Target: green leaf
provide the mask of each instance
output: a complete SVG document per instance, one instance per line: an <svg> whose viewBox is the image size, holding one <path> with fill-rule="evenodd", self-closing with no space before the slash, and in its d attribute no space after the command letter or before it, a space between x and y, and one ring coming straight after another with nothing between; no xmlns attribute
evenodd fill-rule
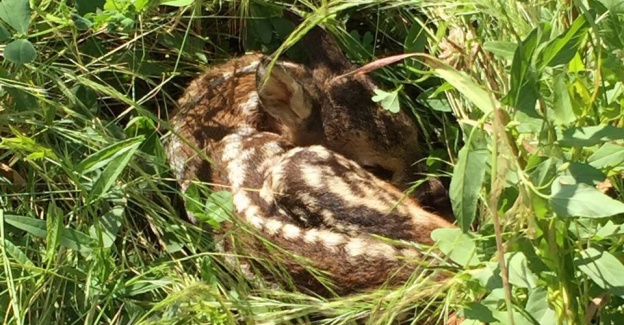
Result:
<svg viewBox="0 0 624 325"><path fill-rule="evenodd" d="M27 232L36 237L44 239L47 237L46 225L46 221L29 217L13 215L5 215L5 222L17 228ZM94 244L94 241L88 236L81 232L67 228L63 228L63 233L60 242L61 245L68 248L76 250L82 253L87 253L91 252L91 248Z"/></svg>
<svg viewBox="0 0 624 325"><path fill-rule="evenodd" d="M514 325L536 325L533 321L529 319L530 316L515 310L512 310L512 316L514 320ZM490 325L506 325L511 324L511 319L510 321L508 313L505 309L500 311L495 311L494 315L497 319L502 320L498 323L490 323Z"/></svg>
<svg viewBox="0 0 624 325"><path fill-rule="evenodd" d="M399 94L401 87L391 92L386 92L380 89L373 89L376 95L371 98L375 102L380 102L383 108L393 113L397 113L400 111Z"/></svg>
<svg viewBox="0 0 624 325"><path fill-rule="evenodd" d="M624 234L624 227L623 225L612 223L614 222L610 220L602 226L599 226L594 235L593 235L595 240L601 240L609 237L616 236L620 236Z"/></svg>
<svg viewBox="0 0 624 325"><path fill-rule="evenodd" d="M514 117L514 122L518 123L516 128L519 133L528 133L541 134L546 121L534 110L528 113L528 114L522 111L516 111Z"/></svg>
<svg viewBox="0 0 624 325"><path fill-rule="evenodd" d="M470 319L477 320L482 323L486 323L486 324L499 322L495 315L496 309L492 309L489 307L479 302L470 302L463 306L462 313L463 317Z"/></svg>
<svg viewBox="0 0 624 325"><path fill-rule="evenodd" d="M193 3L196 0L161 0L160 5L170 6L175 7L180 7L187 6Z"/></svg>
<svg viewBox="0 0 624 325"><path fill-rule="evenodd" d="M129 121L124 131L126 135L130 137L143 136L145 139L139 149L151 156L150 160L154 159L157 163L154 165L165 165L166 155L165 150L160 139L160 132L152 119L144 116L137 116Z"/></svg>
<svg viewBox="0 0 624 325"><path fill-rule="evenodd" d="M261 43L265 45L269 45L273 37L273 27L271 23L270 19L266 18L271 16L271 12L261 5L256 5L254 2L250 7L251 11L251 15L249 18L248 22L250 26L250 31L260 39Z"/></svg>
<svg viewBox="0 0 624 325"><path fill-rule="evenodd" d="M553 183L551 188L552 194L550 201L551 206L555 212L560 217L582 217L597 218L608 217L617 214L624 213L624 203L613 199L591 186L581 183L577 183L570 177L558 177Z"/></svg>
<svg viewBox="0 0 624 325"><path fill-rule="evenodd" d="M620 308L617 303L608 305L604 308L600 310L600 325L617 325L624 324L624 309Z"/></svg>
<svg viewBox="0 0 624 325"><path fill-rule="evenodd" d="M0 24L0 42L2 42L6 41L11 38L12 35L11 34L6 28L3 24Z"/></svg>
<svg viewBox="0 0 624 325"><path fill-rule="evenodd" d="M130 29L134 27L135 21L133 18L128 17L121 19L119 22L120 25L126 30Z"/></svg>
<svg viewBox="0 0 624 325"><path fill-rule="evenodd" d="M499 310L500 301L503 301L502 289L497 289L500 294L489 295L478 302L470 302L463 306L461 314L464 318L469 319L462 322L461 324L464 325L470 324L471 325L480 325L484 323L494 325L505 325L513 323L509 318L509 314L504 310ZM526 315L515 310L512 311L512 316L516 325L535 325L532 321L528 319ZM470 323L470 320L478 320L478 323Z"/></svg>
<svg viewBox="0 0 624 325"><path fill-rule="evenodd" d="M134 4L137 11L139 12L143 11L143 9L147 8L151 0L135 0Z"/></svg>
<svg viewBox="0 0 624 325"><path fill-rule="evenodd" d="M561 72L554 75L553 94L554 98L552 120L558 125L567 125L577 120L573 108L570 93L566 83L568 74Z"/></svg>
<svg viewBox="0 0 624 325"><path fill-rule="evenodd" d="M144 139L143 137L136 137L124 142L125 146L119 150L119 151L106 167L95 182L91 191L88 202L92 202L99 199L106 194L111 187L116 181L118 177L125 168L141 144Z"/></svg>
<svg viewBox="0 0 624 325"><path fill-rule="evenodd" d="M424 52L426 44L427 39L427 35L425 31L420 24L413 24L408 31L408 33L404 41L404 53L415 53ZM422 69L422 63L417 60L409 58L405 61L408 66L414 69L418 70Z"/></svg>
<svg viewBox="0 0 624 325"><path fill-rule="evenodd" d="M122 224L125 207L124 205L115 205L111 210L107 212L99 219L95 223L90 229L90 233L91 237L99 241L100 235L101 233L102 247L104 248L108 248L112 246L116 239Z"/></svg>
<svg viewBox="0 0 624 325"><path fill-rule="evenodd" d="M596 152L591 155L588 159L589 164L594 167L600 169L612 169L616 167L624 167L624 147L620 144L608 143L604 143Z"/></svg>
<svg viewBox="0 0 624 325"><path fill-rule="evenodd" d="M234 209L233 204L233 199L231 193L226 191L219 191L210 193L205 201L202 200L202 192L205 196L205 189L203 186L195 184L191 184L185 192L185 207L193 216L202 221L207 223L217 230L221 228L221 222L228 219Z"/></svg>
<svg viewBox="0 0 624 325"><path fill-rule="evenodd" d="M96 12L97 9L102 9L106 1L107 0L77 0L75 1L77 8L78 14L82 16L83 16L88 13L92 13Z"/></svg>
<svg viewBox="0 0 624 325"><path fill-rule="evenodd" d="M98 96L93 90L82 85L79 84L71 88L72 93L75 97L76 101L76 105L73 105L73 108L80 110L80 113L87 115L91 113L96 113L98 108Z"/></svg>
<svg viewBox="0 0 624 325"><path fill-rule="evenodd" d="M542 50L538 59L538 65L540 70L547 66L551 67L563 64L567 64L576 54L586 33L589 28L589 24L586 20L584 15L579 15L577 19L576 19L566 32L548 43Z"/></svg>
<svg viewBox="0 0 624 325"><path fill-rule="evenodd" d="M548 158L537 165L529 174L529 178L534 185L538 188L549 184L556 174L556 161L552 158Z"/></svg>
<svg viewBox="0 0 624 325"><path fill-rule="evenodd" d="M28 257L19 247L20 246L15 245L9 241L8 240L4 240L4 251L20 264L24 266L29 266L34 267L34 263Z"/></svg>
<svg viewBox="0 0 624 325"><path fill-rule="evenodd" d="M505 99L509 105L533 118L540 118L535 109L535 105L539 96L539 91L538 76L532 63L533 54L538 44L539 35L540 35L538 28L535 28L527 37L524 41L522 41L516 49L512 62L511 71L510 89Z"/></svg>
<svg viewBox="0 0 624 325"><path fill-rule="evenodd" d="M30 19L31 11L29 3L29 0L2 0L0 3L0 19L1 19L18 32L23 34L27 33L30 23Z"/></svg>
<svg viewBox="0 0 624 325"><path fill-rule="evenodd" d="M142 142L143 137L137 137L131 138L118 142L114 143L88 156L76 166L76 172L83 174L83 175L111 164L111 162L127 154L127 152L133 150L134 146Z"/></svg>
<svg viewBox="0 0 624 325"><path fill-rule="evenodd" d="M229 216L234 210L232 193L225 191L218 191L211 194L206 201L205 211L208 211L211 218L215 223L220 223L228 219Z"/></svg>
<svg viewBox="0 0 624 325"><path fill-rule="evenodd" d="M46 217L46 243L47 247L46 252L46 259L50 264L55 259L57 251L63 232L64 225L63 222L63 213L61 209L57 207L53 200L51 201L48 206Z"/></svg>
<svg viewBox="0 0 624 325"><path fill-rule="evenodd" d="M624 1L620 0L597 0L608 10L609 10L612 15L620 14L624 13Z"/></svg>
<svg viewBox="0 0 624 325"><path fill-rule="evenodd" d="M493 111L495 107L500 107L500 103L484 89L473 81L468 75L435 58L426 57L425 62L433 69L437 76L443 79L452 86L484 113L488 114Z"/></svg>
<svg viewBox="0 0 624 325"><path fill-rule="evenodd" d="M624 139L624 128L621 128L610 125L600 125L596 126L576 127L564 130L559 137L559 143L563 146L573 146L584 147L591 146L609 141Z"/></svg>
<svg viewBox="0 0 624 325"><path fill-rule="evenodd" d="M588 164L579 162L569 162L568 168L565 174L566 175L572 176L577 183L584 183L590 185L596 185L599 183L604 181L606 177L605 174L596 168Z"/></svg>
<svg viewBox="0 0 624 325"><path fill-rule="evenodd" d="M28 63L34 61L37 56L37 52L31 42L25 39L18 39L7 44L5 48L4 55L5 59L13 63L17 64L21 64Z"/></svg>
<svg viewBox="0 0 624 325"><path fill-rule="evenodd" d="M373 53L374 51L374 38L373 34L369 31L367 31L363 36L362 41L361 43L363 48L369 53Z"/></svg>
<svg viewBox="0 0 624 325"><path fill-rule="evenodd" d="M295 28L296 27L294 23L284 18L279 17L281 18L277 18L271 19L271 23L278 37L284 39L288 37L288 36Z"/></svg>
<svg viewBox="0 0 624 325"><path fill-rule="evenodd" d="M27 232L37 237L42 238L46 238L46 221L29 217L13 215L5 215L4 217L6 222L12 225L17 228Z"/></svg>
<svg viewBox="0 0 624 325"><path fill-rule="evenodd" d="M475 134L471 136L468 143L459 151L457 162L453 172L449 192L453 207L453 211L458 221L459 227L465 231L469 229L476 215L477 205L479 196L486 170L486 160L489 155L484 138L485 136L482 130L474 129Z"/></svg>
<svg viewBox="0 0 624 325"><path fill-rule="evenodd" d="M460 229L454 228L441 228L433 231L430 237L436 242L436 246L448 257L455 262L463 266L477 266L480 262L476 254L476 237L469 233L463 233Z"/></svg>
<svg viewBox="0 0 624 325"><path fill-rule="evenodd" d="M184 192L184 207L188 216L192 219L198 219L207 222L211 221L210 217L204 212L205 203L202 198L205 197L205 193L209 191L207 187L203 184L191 182ZM216 224L216 229L220 229L220 225ZM204 205L201 205L203 201Z"/></svg>
<svg viewBox="0 0 624 325"><path fill-rule="evenodd" d="M484 50L491 52L496 55L504 59L509 59L509 60L513 59L517 47L517 43L504 41L486 41L483 45Z"/></svg>
<svg viewBox="0 0 624 325"><path fill-rule="evenodd" d="M622 276L624 273L624 265L614 256L608 252L602 251L603 252L591 247L579 253L581 256L574 261L577 268L586 275L600 287L608 291L617 296L624 298L624 277Z"/></svg>
<svg viewBox="0 0 624 325"><path fill-rule="evenodd" d="M93 24L90 20L83 17L74 13L73 12L70 16L74 24L78 30L86 30L92 27L94 25Z"/></svg>
<svg viewBox="0 0 624 325"><path fill-rule="evenodd" d="M548 296L548 289L540 286L541 287L536 287L529 291L529 295L525 310L536 320L538 324L543 325L553 325L557 324L557 320L555 312L549 307Z"/></svg>
<svg viewBox="0 0 624 325"><path fill-rule="evenodd" d="M536 275L529 269L528 264L528 260L522 252L518 252L514 253L506 254L508 266L508 271L509 283L515 286L522 288L535 288L538 279Z"/></svg>
<svg viewBox="0 0 624 325"><path fill-rule="evenodd" d="M60 242L62 246L78 251L82 253L89 253L92 251L92 247L96 246L95 241L89 236L79 231L73 229L67 228L63 228L63 235Z"/></svg>
<svg viewBox="0 0 624 325"><path fill-rule="evenodd" d="M133 296L142 294L146 293L165 287L171 286L174 282L170 277L164 277L159 279L142 279L138 280L132 279L126 283L123 289L123 296Z"/></svg>
<svg viewBox="0 0 624 325"><path fill-rule="evenodd" d="M215 268L214 263L209 256L200 257L199 262L201 273L201 281L209 285L213 286L218 284L219 280L217 276L219 273Z"/></svg>
<svg viewBox="0 0 624 325"><path fill-rule="evenodd" d="M544 198L533 191L529 191L529 201L533 209L533 213L535 214L536 218L540 218L540 219L548 217L550 211L548 201Z"/></svg>
<svg viewBox="0 0 624 325"><path fill-rule="evenodd" d="M478 281L481 286L486 289L490 292L503 288L502 279L500 275L500 271L498 263L494 262L485 262L485 267L479 269L473 271L475 272L470 272L470 276L474 279Z"/></svg>
<svg viewBox="0 0 624 325"><path fill-rule="evenodd" d="M11 128L16 137L12 138L4 137L0 142L0 148L12 150L20 153L26 155L26 160L35 160L37 159L48 158L56 161L58 158L55 154L52 149L46 147L38 143L33 139L23 135L17 130Z"/></svg>
<svg viewBox="0 0 624 325"><path fill-rule="evenodd" d="M439 86L441 87L427 89L420 94L417 99L426 103L431 109L442 112L452 112L452 108L449 102L447 97L444 93L445 89L446 90L444 86ZM446 83L446 88L452 89L452 86Z"/></svg>

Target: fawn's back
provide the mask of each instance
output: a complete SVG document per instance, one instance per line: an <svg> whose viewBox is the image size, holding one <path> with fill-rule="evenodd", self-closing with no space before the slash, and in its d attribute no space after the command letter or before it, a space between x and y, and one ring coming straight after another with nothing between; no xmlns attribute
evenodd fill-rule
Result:
<svg viewBox="0 0 624 325"><path fill-rule="evenodd" d="M296 147L278 135L266 132L228 135L218 147L214 155L220 158L215 163L223 167L215 176L216 182L229 182L236 214L241 218L223 226L225 231L236 235L223 237L223 250L238 256L252 255L254 260L264 260L271 265L278 265L285 268L290 276L277 275L266 269L264 263L254 264L264 277L282 284L293 283L301 290L322 294L347 294L386 285L402 284L419 268L426 257L413 245L393 241L404 240L427 245L433 244L430 235L434 229L452 227L449 222L425 210L415 201L390 184L376 177L350 160L322 146ZM248 266L252 261L245 261L238 265ZM377 236L387 237L392 241L380 240ZM322 271L322 277L310 270ZM328 284L323 278L331 280ZM251 235L256 230L258 235Z"/></svg>

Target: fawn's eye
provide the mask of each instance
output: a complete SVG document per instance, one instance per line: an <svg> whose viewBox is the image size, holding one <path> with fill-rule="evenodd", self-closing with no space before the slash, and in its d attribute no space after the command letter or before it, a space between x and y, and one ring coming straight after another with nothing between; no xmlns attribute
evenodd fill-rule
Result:
<svg viewBox="0 0 624 325"><path fill-rule="evenodd" d="M364 169L373 174L379 178L384 180L388 180L392 179L393 175L393 172L385 168L378 165L374 165L370 166L363 166Z"/></svg>

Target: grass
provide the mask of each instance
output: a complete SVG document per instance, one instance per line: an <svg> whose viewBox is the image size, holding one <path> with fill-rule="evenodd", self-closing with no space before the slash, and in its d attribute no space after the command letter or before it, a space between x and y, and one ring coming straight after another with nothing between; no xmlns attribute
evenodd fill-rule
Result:
<svg viewBox="0 0 624 325"><path fill-rule="evenodd" d="M451 193L459 227L465 231L435 233L441 250L447 253L457 275L447 282L433 283L417 277L400 288L329 300L245 281L240 271L222 265L223 257L215 253L208 226L184 222L161 142L168 130L166 121L186 83L206 66L250 50L282 51L296 58L297 48L286 51L299 36L269 17L287 4L265 1L144 1L108 0L42 1L1 0L0 5L0 40L5 51L0 73L0 256L0 318L6 324L172 324L297 323L348 324L361 317L371 324L385 324L407 315L415 325L428 318L442 320L452 311L459 311L468 324L483 322L506 324L587 324L592 318L599 324L618 324L624 320L622 194L624 119L622 112L624 65L622 30L624 5L616 1L380 1L297 2L298 9L311 14L306 24L323 23L337 38L350 59L362 65L383 56L405 52L429 52L375 72L374 77L385 89L400 96L402 109L413 111L422 133L430 173L451 178ZM213 226L228 216L213 206L206 215Z"/></svg>

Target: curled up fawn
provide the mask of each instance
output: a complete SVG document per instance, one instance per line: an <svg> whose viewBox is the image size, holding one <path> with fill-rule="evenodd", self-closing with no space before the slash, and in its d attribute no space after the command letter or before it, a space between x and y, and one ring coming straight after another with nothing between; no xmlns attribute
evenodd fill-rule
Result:
<svg viewBox="0 0 624 325"><path fill-rule="evenodd" d="M346 59L333 39L319 27L314 27L302 40L302 45L311 55L308 65L279 60L269 71L270 58L257 54L246 55L210 69L192 82L179 102L179 109L170 121L173 134L166 143L170 163L183 191L195 180L211 183L216 190L220 188L233 192L234 215L257 232L258 236L240 230L238 226L227 223L224 231L237 234L221 243L226 253L241 250L255 258L278 259L299 289L321 294L347 294L406 281L415 268L412 262L422 255L414 246L393 244L378 237L432 244L430 234L436 228L452 227L451 223L432 211L445 204L446 194L440 184L431 180L413 199L401 193L418 177L418 168L412 164L420 158L417 134L413 121L403 112L391 114L370 99L376 86L368 75L347 73L356 68ZM320 270L333 284L326 285L310 272L308 266ZM275 246L267 247L266 240Z"/></svg>

